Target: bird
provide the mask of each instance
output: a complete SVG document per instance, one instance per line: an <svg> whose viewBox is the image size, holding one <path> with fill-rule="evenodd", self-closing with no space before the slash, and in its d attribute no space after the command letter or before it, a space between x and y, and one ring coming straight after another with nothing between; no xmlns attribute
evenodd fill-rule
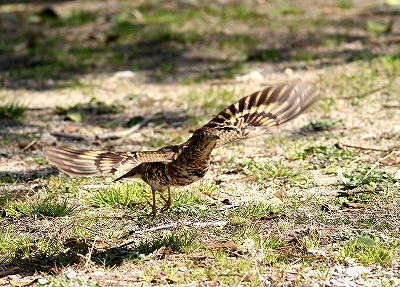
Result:
<svg viewBox="0 0 400 287"><path fill-rule="evenodd" d="M43 151L45 158L63 172L71 176L83 176L108 175L118 173L123 174L113 181L118 181L125 178L140 178L151 187L152 201L148 202L151 207L153 220L158 212L156 198L157 192L164 203L161 212L168 210L172 204L171 187L182 187L193 183L203 178L208 171L213 150L228 143L256 137L268 132L271 128L279 126L300 115L320 97L320 91L311 82L295 79L267 87L244 97L225 108L202 127L194 131L191 137L184 143L175 145L168 145L157 150L125 152L98 150L80 150L67 147L44 146Z"/></svg>

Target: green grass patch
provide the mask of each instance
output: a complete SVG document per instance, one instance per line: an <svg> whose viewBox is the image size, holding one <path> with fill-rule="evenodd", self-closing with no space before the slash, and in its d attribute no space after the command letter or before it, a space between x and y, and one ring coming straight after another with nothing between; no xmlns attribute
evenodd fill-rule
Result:
<svg viewBox="0 0 400 287"><path fill-rule="evenodd" d="M189 102L198 104L200 107L208 110L213 109L216 113L227 106L229 104L234 102L236 97L236 93L232 90L222 87L211 87L206 90L199 92L191 92L187 97Z"/></svg>
<svg viewBox="0 0 400 287"><path fill-rule="evenodd" d="M178 215L199 216L206 216L209 211L209 207L211 206L211 202L207 198L201 194L196 190L192 191L179 193L173 200L171 207L169 211L170 213Z"/></svg>
<svg viewBox="0 0 400 287"><path fill-rule="evenodd" d="M279 12L283 15L299 15L303 13L304 13L303 9L297 6L292 5L288 5L286 6L282 6Z"/></svg>
<svg viewBox="0 0 400 287"><path fill-rule="evenodd" d="M294 54L293 61L306 62L310 62L314 60L315 59L315 55L313 53L309 52L301 52L303 53L299 53L295 55Z"/></svg>
<svg viewBox="0 0 400 287"><path fill-rule="evenodd" d="M4 264L9 263L24 267L25 268L32 268L32 264L36 262L44 263L44 261L49 259L60 252L63 248L58 241L44 238L42 239L36 239L27 235L23 235L13 231L8 227L0 233L0 264ZM52 264L54 265L55 261L54 258Z"/></svg>
<svg viewBox="0 0 400 287"><path fill-rule="evenodd" d="M336 101L335 97L325 97L319 100L319 104L324 112L327 113L328 113L333 110L336 109Z"/></svg>
<svg viewBox="0 0 400 287"><path fill-rule="evenodd" d="M353 1L349 0L340 0L336 1L336 7L337 7L343 10L348 10L352 8L353 6Z"/></svg>
<svg viewBox="0 0 400 287"><path fill-rule="evenodd" d="M357 188L359 187L369 191L378 191L387 190L387 188L393 184L393 180L390 175L383 171L377 170L375 166L364 165L364 166L353 168L349 168L342 170L337 170L340 177L339 182L340 187L345 190Z"/></svg>
<svg viewBox="0 0 400 287"><path fill-rule="evenodd" d="M138 205L146 202L145 197L146 193L150 193L148 187L145 183L139 182L132 182L124 184L117 183L113 185L102 190L96 192L89 200L92 205L96 207L105 207L134 208Z"/></svg>
<svg viewBox="0 0 400 287"><path fill-rule="evenodd" d="M318 132L333 129L342 126L342 123L338 121L326 118L324 118L312 122L302 127L301 126L301 131L308 132Z"/></svg>
<svg viewBox="0 0 400 287"><path fill-rule="evenodd" d="M285 55L286 51L281 49L264 49L262 50L258 50L249 54L247 60L252 61L260 61L264 62L273 61L277 61L283 59Z"/></svg>
<svg viewBox="0 0 400 287"><path fill-rule="evenodd" d="M375 35L379 35L389 31L390 27L390 23L388 21L384 22L379 21L367 20L365 25L365 29L369 32L374 34Z"/></svg>
<svg viewBox="0 0 400 287"><path fill-rule="evenodd" d="M0 263L6 263L10 258L12 263L16 259L22 258L28 256L35 251L35 248L28 236L24 236L14 232L9 228L7 228L0 233Z"/></svg>
<svg viewBox="0 0 400 287"><path fill-rule="evenodd" d="M239 207L230 213L231 218L230 223L234 225L248 224L247 220L251 220L251 221L259 219L263 217L266 217L272 214L277 214L282 212L283 202L276 200L268 200L270 201L254 202L249 202Z"/></svg>
<svg viewBox="0 0 400 287"><path fill-rule="evenodd" d="M12 119L16 120L21 119L25 117L27 113L27 108L26 106L21 104L16 101L8 101L1 97L0 96L0 100L4 103L0 104L0 119Z"/></svg>
<svg viewBox="0 0 400 287"><path fill-rule="evenodd" d="M97 17L96 14L88 11L82 10L72 10L72 11L69 16L65 19L64 23L69 25L78 26L88 23L90 23L95 22Z"/></svg>
<svg viewBox="0 0 400 287"><path fill-rule="evenodd" d="M97 115L108 114L115 114L121 112L124 108L123 104L115 101L111 104L107 104L103 101L99 100L94 97L92 97L87 103L83 104L77 104L70 107L66 107L56 106L56 113L60 115L66 115L66 117L70 117L70 119L76 121L81 121L76 118L71 118L71 115L75 115L75 117L79 117L81 120L81 114L89 113Z"/></svg>
<svg viewBox="0 0 400 287"><path fill-rule="evenodd" d="M380 236L375 236L370 234L352 235L339 247L339 252L338 259L344 263L350 259L355 259L360 263L366 265L370 265L374 264L384 266L388 266L391 262L393 258L395 248L398 248L400 244L398 240L391 240L388 238Z"/></svg>
<svg viewBox="0 0 400 287"><path fill-rule="evenodd" d="M193 230L181 230L183 231L171 232L163 232L154 236L149 237L144 239L135 245L135 249L141 254L147 255L158 249L162 247L166 247L173 251L180 252L187 252L192 251L200 247L200 244L197 240L197 231Z"/></svg>
<svg viewBox="0 0 400 287"><path fill-rule="evenodd" d="M297 177L295 176L299 175L299 171L297 171L281 162L282 161L274 161L272 162L268 162L256 163L251 165L250 170L253 171L259 181L260 180L271 179L290 178Z"/></svg>
<svg viewBox="0 0 400 287"><path fill-rule="evenodd" d="M5 209L6 206L11 197L11 195L10 194L6 192L5 194L0 195L0 217L6 214Z"/></svg>
<svg viewBox="0 0 400 287"><path fill-rule="evenodd" d="M249 160L245 160L239 166L245 174L251 174L257 182L261 181L270 180L274 180L281 185L284 184L289 184L297 186L304 186L308 184L308 180L299 170L294 168L287 165L281 161L257 162L251 159Z"/></svg>
<svg viewBox="0 0 400 287"><path fill-rule="evenodd" d="M96 21L97 15L92 12L79 9L75 9L70 12L68 16L62 17L55 13L53 10L48 9L44 10L37 14L40 18L42 22L46 23L54 27L69 26L80 26L88 23L92 23Z"/></svg>
<svg viewBox="0 0 400 287"><path fill-rule="evenodd" d="M45 197L45 198L32 201L20 201L9 203L5 209L8 216L18 216L25 217L29 216L36 217L42 216L49 217L62 217L70 215L74 212L77 206L69 204L66 199L60 201L52 197Z"/></svg>
<svg viewBox="0 0 400 287"><path fill-rule="evenodd" d="M357 157L357 153L349 149L341 146L334 144L333 145L311 146L306 147L302 150L296 150L293 156L293 159L307 159L310 164L314 167L324 168L329 167L333 167L335 172L338 164L338 163L345 162L350 162L354 161Z"/></svg>
<svg viewBox="0 0 400 287"><path fill-rule="evenodd" d="M168 253L173 252L185 253L197 250L201 247L201 243L197 240L198 234L196 230L180 230L178 231L166 231L151 235L135 243L132 249L126 250L124 252L124 259L129 260L148 260L150 254L164 248ZM109 250L96 258L95 260L100 262L106 266L112 266L116 255L121 255L121 253L115 254L115 250Z"/></svg>
<svg viewBox="0 0 400 287"><path fill-rule="evenodd" d="M42 157L35 157L37 158L33 158L29 159L29 160L30 163L34 163L39 165L43 165L47 164L47 161Z"/></svg>
<svg viewBox="0 0 400 287"><path fill-rule="evenodd" d="M367 230L371 229L383 232L388 232L388 234L392 234L394 236L398 236L400 231L397 226L396 222L394 222L388 221L379 214L370 214L365 216L358 218L355 225L359 228L361 228ZM369 198L372 204L375 206L378 200L380 199L375 196L376 197L371 197Z"/></svg>

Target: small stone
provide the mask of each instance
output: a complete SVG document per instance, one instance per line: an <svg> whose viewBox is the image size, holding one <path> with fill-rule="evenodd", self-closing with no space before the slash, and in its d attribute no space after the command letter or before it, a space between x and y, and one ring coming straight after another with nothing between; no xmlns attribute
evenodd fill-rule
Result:
<svg viewBox="0 0 400 287"><path fill-rule="evenodd" d="M127 70L126 71L122 71L116 72L113 76L113 78L121 79L122 78L132 78L136 75L135 74L133 71Z"/></svg>
<svg viewBox="0 0 400 287"><path fill-rule="evenodd" d="M353 266L345 269L346 274L349 276L354 278L357 277L361 276L361 274L371 273L371 268L366 267L362 266Z"/></svg>
<svg viewBox="0 0 400 287"><path fill-rule="evenodd" d="M66 277L71 280L76 278L76 273L72 268L68 268L67 272L65 274Z"/></svg>
<svg viewBox="0 0 400 287"><path fill-rule="evenodd" d="M284 73L288 76L292 76L294 73L293 69L289 68L286 68L284 71Z"/></svg>
<svg viewBox="0 0 400 287"><path fill-rule="evenodd" d="M256 81L260 81L264 80L264 78L262 74L260 72L256 71L253 71L249 73L241 76L237 76L236 75L235 80L239 82Z"/></svg>
<svg viewBox="0 0 400 287"><path fill-rule="evenodd" d="M41 136L40 141L45 144L49 145L53 145L53 144L57 143L57 138L49 133L48 132L44 132Z"/></svg>
<svg viewBox="0 0 400 287"><path fill-rule="evenodd" d="M350 265L353 265L355 263L356 259L354 258L352 258L346 257L345 260L346 263Z"/></svg>
<svg viewBox="0 0 400 287"><path fill-rule="evenodd" d="M395 174L394 177L395 180L399 180L400 182L400 169L398 169Z"/></svg>
<svg viewBox="0 0 400 287"><path fill-rule="evenodd" d="M48 280L43 278L39 278L38 281L39 284L42 285L46 285L49 281Z"/></svg>

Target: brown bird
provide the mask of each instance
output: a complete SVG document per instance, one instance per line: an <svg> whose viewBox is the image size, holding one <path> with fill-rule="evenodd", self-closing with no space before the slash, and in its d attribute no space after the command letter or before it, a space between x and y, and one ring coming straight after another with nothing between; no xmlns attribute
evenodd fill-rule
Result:
<svg viewBox="0 0 400 287"><path fill-rule="evenodd" d="M179 145L170 145L154 151L121 152L82 150L77 150L69 148L44 147L43 152L48 161L56 166L62 171L72 176L90 176L98 174L111 174L117 172L125 172L115 181L129 177L135 177L140 178L152 187L152 214L154 219L157 211L156 200L156 195L158 191L165 204L161 211L167 210L171 205L171 196L170 187L186 186L204 177L209 167L211 154L214 149L227 143L242 139L246 139L261 135L271 128L282 124L296 117L306 110L319 96L319 91L310 83L299 80L295 80L273 86L247 96L227 107L201 128L196 130L186 142ZM167 197L162 196L167 190Z"/></svg>

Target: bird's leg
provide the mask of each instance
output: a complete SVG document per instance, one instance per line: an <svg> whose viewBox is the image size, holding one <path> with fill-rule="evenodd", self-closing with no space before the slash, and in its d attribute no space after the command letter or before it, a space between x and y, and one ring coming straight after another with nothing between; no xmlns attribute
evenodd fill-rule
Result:
<svg viewBox="0 0 400 287"><path fill-rule="evenodd" d="M152 203L151 203L146 199L148 204L151 206L152 210L152 218L153 220L156 216L157 211L156 206L157 208L156 203L156 190L152 188Z"/></svg>
<svg viewBox="0 0 400 287"><path fill-rule="evenodd" d="M161 210L161 212L164 212L168 210L171 206L171 196L170 187L167 188L168 193L168 197L166 200L165 198L162 194L161 197L165 202L165 204Z"/></svg>

